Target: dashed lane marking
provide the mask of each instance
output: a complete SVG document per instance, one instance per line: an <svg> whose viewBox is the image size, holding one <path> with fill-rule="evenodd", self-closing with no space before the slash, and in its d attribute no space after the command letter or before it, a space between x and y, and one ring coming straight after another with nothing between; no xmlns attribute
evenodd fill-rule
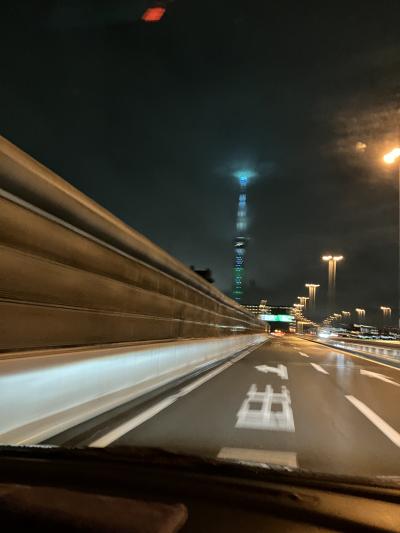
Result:
<svg viewBox="0 0 400 533"><path fill-rule="evenodd" d="M295 452L280 451L274 450L252 449L223 447L219 452L217 457L223 459L260 464L261 463L283 466L287 466L293 468L298 468L297 455Z"/></svg>
<svg viewBox="0 0 400 533"><path fill-rule="evenodd" d="M312 366L318 371L325 374L329 374L326 370L319 365L315 363L310 363L311 365Z"/></svg>
<svg viewBox="0 0 400 533"><path fill-rule="evenodd" d="M297 352L302 356L307 358L311 357L309 355L301 351Z"/></svg>
<svg viewBox="0 0 400 533"><path fill-rule="evenodd" d="M168 397L155 404L104 435L88 444L89 447L105 447L153 417L180 398L188 394L206 382L233 365L251 352L260 346L254 346L224 364L209 372L205 376L201 377L183 388L175 394Z"/></svg>

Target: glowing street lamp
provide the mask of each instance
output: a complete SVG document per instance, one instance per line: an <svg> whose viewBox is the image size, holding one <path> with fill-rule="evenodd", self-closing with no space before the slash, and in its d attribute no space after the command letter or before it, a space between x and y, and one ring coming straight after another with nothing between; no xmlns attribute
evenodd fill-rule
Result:
<svg viewBox="0 0 400 533"><path fill-rule="evenodd" d="M365 319L365 309L361 308L356 308L355 311L356 311L358 320L361 321L361 319Z"/></svg>
<svg viewBox="0 0 400 533"><path fill-rule="evenodd" d="M309 297L303 296L299 296L297 297L299 300L301 305L302 304L304 307L305 310L307 306L307 300L309 300Z"/></svg>
<svg viewBox="0 0 400 533"><path fill-rule="evenodd" d="M397 147L385 154L383 158L385 163L389 164L393 164L400 156L400 148L398 147Z"/></svg>
<svg viewBox="0 0 400 533"><path fill-rule="evenodd" d="M306 282L305 286L309 291L310 310L313 311L315 310L316 298L316 291L320 286L319 284L307 283Z"/></svg>
<svg viewBox="0 0 400 533"><path fill-rule="evenodd" d="M391 314L391 308L386 306L381 306L380 309L382 311L383 317L383 325L386 325L386 322L389 317L390 320Z"/></svg>
<svg viewBox="0 0 400 533"><path fill-rule="evenodd" d="M393 164L397 161L398 185L398 195L399 199L398 206L399 214L398 212L399 225L398 248L399 269L398 276L398 324L400 329L400 147L396 147L384 155L383 159L386 164Z"/></svg>
<svg viewBox="0 0 400 533"><path fill-rule="evenodd" d="M337 263L345 258L341 255L322 255L322 260L328 263L328 301L329 311L332 311L335 304L335 299L336 277L336 267Z"/></svg>

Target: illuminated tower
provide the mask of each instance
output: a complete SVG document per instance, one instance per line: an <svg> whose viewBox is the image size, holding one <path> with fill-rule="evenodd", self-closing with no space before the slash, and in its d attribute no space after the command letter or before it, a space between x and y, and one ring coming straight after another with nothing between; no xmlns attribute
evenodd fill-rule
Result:
<svg viewBox="0 0 400 533"><path fill-rule="evenodd" d="M239 179L240 187L236 224L236 237L234 241L234 258L233 279L232 296L237 302L241 302L243 294L245 278L245 267L246 249L248 240L247 233L247 187L250 175L247 171L243 171L236 174Z"/></svg>

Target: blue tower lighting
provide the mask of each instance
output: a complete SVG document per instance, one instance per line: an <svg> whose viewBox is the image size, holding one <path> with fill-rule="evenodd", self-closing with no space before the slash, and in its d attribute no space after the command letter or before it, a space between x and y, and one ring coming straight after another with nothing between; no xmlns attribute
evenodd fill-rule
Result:
<svg viewBox="0 0 400 533"><path fill-rule="evenodd" d="M236 221L236 236L234 240L234 256L233 277L232 296L236 301L240 303L243 296L245 280L245 268L246 250L248 241L247 232L247 227L248 223L247 218L247 188L250 177L254 176L254 172L247 170L242 170L234 174L239 179L240 189Z"/></svg>

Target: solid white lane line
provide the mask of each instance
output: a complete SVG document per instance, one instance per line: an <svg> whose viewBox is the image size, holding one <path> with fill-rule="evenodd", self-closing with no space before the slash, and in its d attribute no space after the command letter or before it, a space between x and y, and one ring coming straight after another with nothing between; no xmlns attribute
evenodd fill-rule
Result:
<svg viewBox="0 0 400 533"><path fill-rule="evenodd" d="M200 386L222 372L229 367L232 366L232 362L228 362L223 365L208 373L204 376L198 379L192 383L182 388L177 395L177 396L181 397L187 394Z"/></svg>
<svg viewBox="0 0 400 533"><path fill-rule="evenodd" d="M179 396L172 396L165 399L139 414L123 424L96 440L90 443L88 447L105 447L135 428L145 422L176 401Z"/></svg>
<svg viewBox="0 0 400 533"><path fill-rule="evenodd" d="M329 373L323 368L319 365L315 363L310 363L316 370L322 373L327 374Z"/></svg>
<svg viewBox="0 0 400 533"><path fill-rule="evenodd" d="M244 353L239 355L232 359L231 360L232 363L235 363L239 361L248 355L253 350L249 350L245 352Z"/></svg>
<svg viewBox="0 0 400 533"><path fill-rule="evenodd" d="M233 460L245 462L270 464L298 468L297 458L297 454L293 452L257 449L235 448L223 447L219 452L217 457L221 459Z"/></svg>
<svg viewBox="0 0 400 533"><path fill-rule="evenodd" d="M304 357L310 358L308 357L311 357L307 354L303 352L299 351L298 353Z"/></svg>
<svg viewBox="0 0 400 533"><path fill-rule="evenodd" d="M178 393L164 399L134 417L101 437L92 442L87 446L91 447L105 447L145 422L166 408L180 398L184 396L222 372L229 367L233 365L230 361L217 368L190 384L182 388Z"/></svg>
<svg viewBox="0 0 400 533"><path fill-rule="evenodd" d="M346 395L346 398L366 417L390 440L397 446L400 447L400 433L393 428L378 415L362 402L353 396L351 395Z"/></svg>

